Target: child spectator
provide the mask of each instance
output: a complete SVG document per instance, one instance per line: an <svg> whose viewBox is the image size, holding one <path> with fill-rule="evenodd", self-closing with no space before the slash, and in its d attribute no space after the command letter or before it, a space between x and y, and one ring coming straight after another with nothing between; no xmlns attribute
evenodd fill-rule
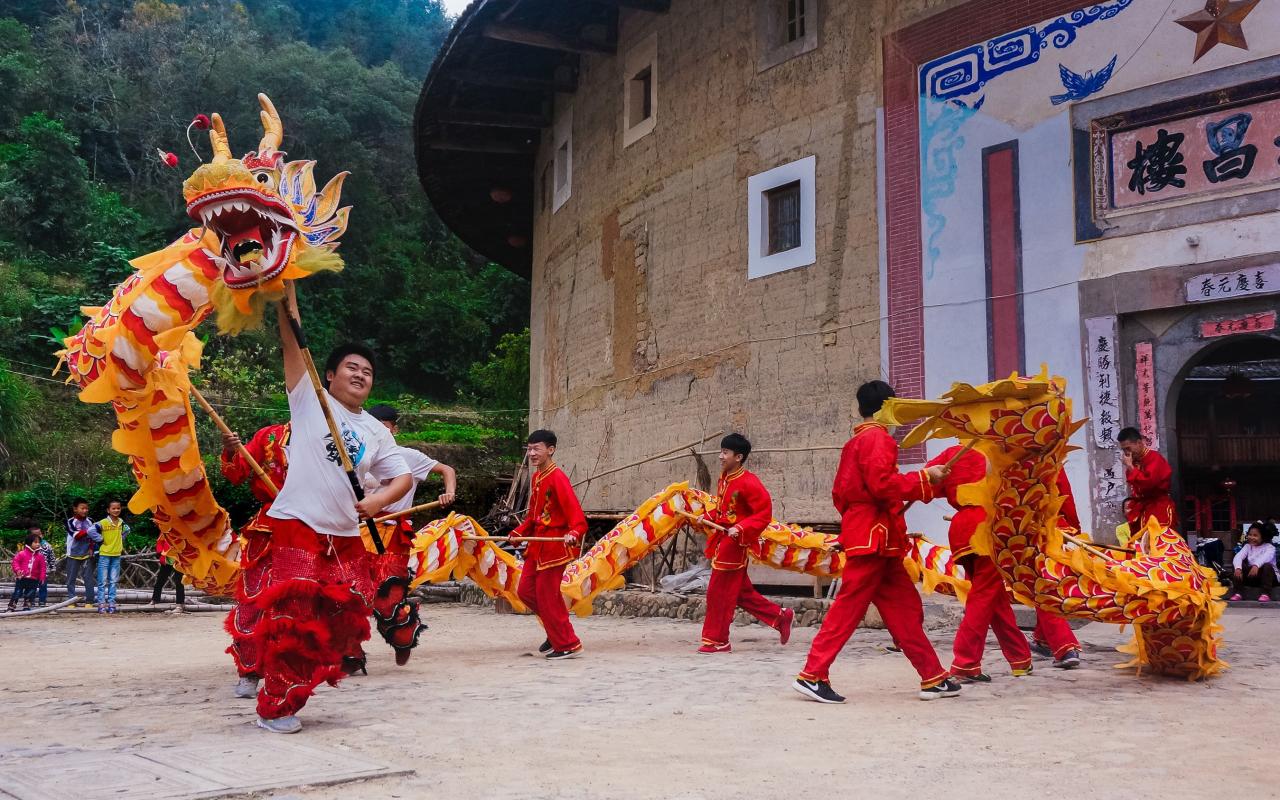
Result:
<svg viewBox="0 0 1280 800"><path fill-rule="evenodd" d="M13 558L12 565L16 577L15 588L8 605L7 612L16 611L16 604L19 599L23 600L23 611L29 611L37 595L39 583L46 578L46 563L39 549L39 534L28 533L24 541L24 545Z"/></svg>
<svg viewBox="0 0 1280 800"><path fill-rule="evenodd" d="M76 594L76 583L78 578L83 581L85 593L85 604L92 606L95 602L95 547L102 539L94 523L88 519L89 503L82 498L77 498L72 501L73 516L66 521L67 542L66 540L67 597L71 600Z"/></svg>
<svg viewBox="0 0 1280 800"><path fill-rule="evenodd" d="M153 596L150 606L154 607L161 602L162 591L165 584L171 576L175 588L176 600L174 611L182 613L184 604L184 592L183 575L173 567L166 555L171 546L162 538L157 540L156 551L159 557L159 569L153 591Z"/></svg>
<svg viewBox="0 0 1280 800"><path fill-rule="evenodd" d="M1268 602L1276 580L1276 548L1266 539L1263 523L1255 522L1250 526L1246 536L1246 542L1233 559L1235 586L1236 592L1229 599L1233 601L1242 600L1244 587L1253 586L1261 587L1258 602Z"/></svg>
<svg viewBox="0 0 1280 800"><path fill-rule="evenodd" d="M97 579L98 591L98 612L114 614L117 610L116 596L122 558L124 537L130 534L130 527L121 519L122 503L118 500L113 500L108 503L107 517L94 525L101 542L98 553Z"/></svg>
<svg viewBox="0 0 1280 800"><path fill-rule="evenodd" d="M56 567L57 559L51 544L46 540L43 529L37 525L31 525L28 533L34 533L40 536L39 548L42 556L46 562L46 569L45 578L40 583L38 589L38 607L47 607L48 587L48 581L52 577Z"/></svg>

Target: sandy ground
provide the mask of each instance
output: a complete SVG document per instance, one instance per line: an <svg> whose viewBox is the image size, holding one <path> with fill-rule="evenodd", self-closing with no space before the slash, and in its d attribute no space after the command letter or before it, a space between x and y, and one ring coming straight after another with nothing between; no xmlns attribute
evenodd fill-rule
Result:
<svg viewBox="0 0 1280 800"><path fill-rule="evenodd" d="M1124 659L1112 649L1125 638L1115 626L1091 625L1079 631L1088 657L1084 669L1065 673L1039 661L1032 677L1013 680L996 650L988 649L987 669L997 680L948 700L921 702L914 697L915 676L903 656L883 653L884 631L859 631L836 665L832 683L851 699L844 707L809 703L788 688L815 631L799 629L788 647L779 647L773 632L756 626L735 628L732 655L695 655L699 628L690 622L599 617L576 622L588 649L582 659L551 664L528 654L543 638L534 620L469 607L437 604L426 609L431 627L407 668L396 668L387 648L370 643L370 674L321 690L304 711L305 731L290 740L358 754L417 774L328 788L290 789L269 796L284 798L722 798L829 797L1028 798L1259 798L1280 796L1280 776L1247 772L1245 764L1274 764L1269 736L1280 720L1280 611L1232 610L1225 619L1230 672L1201 685L1143 677L1110 668ZM11 757L52 747L115 750L216 738L240 739L273 735L252 727L253 702L230 698L233 672L219 615L129 615L106 618L83 615L0 621L0 751ZM950 642L934 638L945 663Z"/></svg>

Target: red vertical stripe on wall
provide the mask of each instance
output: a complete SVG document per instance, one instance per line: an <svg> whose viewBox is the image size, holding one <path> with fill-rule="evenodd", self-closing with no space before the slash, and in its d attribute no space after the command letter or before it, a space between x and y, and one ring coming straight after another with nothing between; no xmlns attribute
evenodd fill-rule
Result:
<svg viewBox="0 0 1280 800"><path fill-rule="evenodd" d="M1024 373L1024 329L1022 309L1022 283L1017 140L983 149L983 192L985 240L986 282L988 301L988 348L989 376L992 380L1009 376L1013 372Z"/></svg>

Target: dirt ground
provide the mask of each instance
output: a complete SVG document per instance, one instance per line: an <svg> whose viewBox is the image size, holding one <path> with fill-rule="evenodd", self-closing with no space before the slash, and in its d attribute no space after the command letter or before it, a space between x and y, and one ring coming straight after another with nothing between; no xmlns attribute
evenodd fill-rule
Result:
<svg viewBox="0 0 1280 800"><path fill-rule="evenodd" d="M389 649L370 643L370 674L321 691L302 713L306 729L291 740L357 754L417 773L334 787L288 789L269 796L280 798L682 798L878 797L983 798L1259 798L1280 796L1280 778L1247 768L1273 763L1280 667L1280 612L1232 609L1226 617L1228 673L1201 685L1137 676L1111 667L1124 659L1112 649L1128 637L1113 626L1092 624L1080 631L1087 659L1084 668L1066 673L1038 660L1034 676L1015 680L991 644L986 661L995 683L965 689L960 698L924 703L914 697L915 676L903 656L882 652L887 633L860 630L835 666L832 683L850 699L843 707L807 702L789 688L815 630L800 629L786 648L760 626L735 627L732 655L697 655L698 625L681 621L601 617L576 621L587 650L580 660L550 663L528 654L543 639L534 620L453 604L427 607L430 629L407 668L395 668ZM253 702L231 698L234 677L219 614L118 616L50 615L0 621L0 757L10 758L60 748L125 751L135 747L273 736L252 726ZM934 637L946 663L950 642Z"/></svg>

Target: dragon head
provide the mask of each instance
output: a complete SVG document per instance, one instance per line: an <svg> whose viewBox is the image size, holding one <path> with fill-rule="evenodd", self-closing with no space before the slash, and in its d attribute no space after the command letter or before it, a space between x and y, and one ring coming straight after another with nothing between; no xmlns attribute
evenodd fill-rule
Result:
<svg viewBox="0 0 1280 800"><path fill-rule="evenodd" d="M317 271L342 269L342 259L335 253L339 238L346 230L350 207L338 207L342 184L348 172L339 172L318 193L313 175L314 161L285 161L285 153L279 150L284 128L272 101L264 94L257 95L264 134L257 150L237 160L232 156L223 119L213 113L209 131L213 157L185 180L183 189L188 215L203 226L206 251L221 273L213 294L219 328L224 332L236 332L259 322L266 302L283 296L284 281L305 277Z"/></svg>

